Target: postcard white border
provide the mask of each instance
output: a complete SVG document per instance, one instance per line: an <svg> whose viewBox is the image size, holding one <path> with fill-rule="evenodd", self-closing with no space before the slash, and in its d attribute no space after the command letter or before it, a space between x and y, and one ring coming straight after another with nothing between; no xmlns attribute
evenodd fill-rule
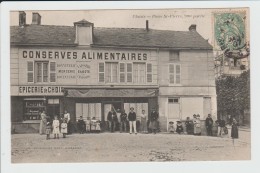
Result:
<svg viewBox="0 0 260 173"><path fill-rule="evenodd" d="M259 70L260 61L259 60L260 56L259 49L260 42L259 38L260 26L260 9L259 11L260 1L228 1L214 1L216 2L208 1L198 1L190 2L186 1L182 2L158 1L129 2L125 1L121 2L107 2L3 2L1 5L1 172L6 173L24 173L33 172L37 173L56 172L75 172L79 173L84 172L122 172L126 173L135 172L193 172L212 172L210 173L229 172L243 173L248 172L256 172L259 164L259 132L260 112L257 108L260 101L260 92L258 92L260 87ZM11 141L10 128L10 117L5 115L10 115L10 85L9 81L10 77L10 49L9 12L12 10L73 10L100 9L127 9L178 8L233 8L236 7L250 7L250 18L251 54L250 59L251 63L251 95L252 101L251 106L252 128L251 132L252 138L252 161L226 161L204 162L200 161L192 162L176 162L158 163L150 162L145 163L141 162L135 163L85 163L37 164L11 164Z"/></svg>

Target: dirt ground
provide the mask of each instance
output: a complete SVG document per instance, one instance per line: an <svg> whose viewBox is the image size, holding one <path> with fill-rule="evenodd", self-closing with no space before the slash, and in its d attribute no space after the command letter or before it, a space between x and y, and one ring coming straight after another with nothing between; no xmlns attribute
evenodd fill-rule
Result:
<svg viewBox="0 0 260 173"><path fill-rule="evenodd" d="M11 155L12 163L48 163L75 162L119 162L160 161L207 161L230 160L250 160L251 155L250 150L250 132L240 132L240 139L235 140L234 145L232 139L228 137L221 138L219 137L195 136L189 135L167 134L136 134L120 133L80 134L74 134L70 135L66 138L54 139L46 140L46 135L32 134L16 134L12 135L12 151Z"/></svg>

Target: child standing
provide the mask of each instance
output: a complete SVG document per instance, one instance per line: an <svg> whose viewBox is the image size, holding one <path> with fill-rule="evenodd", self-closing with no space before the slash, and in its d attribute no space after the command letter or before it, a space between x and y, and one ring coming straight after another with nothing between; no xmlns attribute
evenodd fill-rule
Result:
<svg viewBox="0 0 260 173"><path fill-rule="evenodd" d="M61 133L63 134L63 138L66 138L67 130L67 124L66 119L63 119L63 122L61 124Z"/></svg>
<svg viewBox="0 0 260 173"><path fill-rule="evenodd" d="M53 121L53 125L52 123L53 129L54 138L55 140L57 136L57 139L59 139L59 132L60 134L59 126L60 124L57 116L56 115L54 120Z"/></svg>
<svg viewBox="0 0 260 173"><path fill-rule="evenodd" d="M170 121L168 126L168 130L170 133L174 133L175 131L174 122Z"/></svg>
<svg viewBox="0 0 260 173"><path fill-rule="evenodd" d="M179 134L183 133L183 129L182 122L181 121L177 121L177 125L176 132Z"/></svg>
<svg viewBox="0 0 260 173"><path fill-rule="evenodd" d="M46 135L46 140L50 139L51 129L51 123L48 121L46 124L46 134L47 136Z"/></svg>

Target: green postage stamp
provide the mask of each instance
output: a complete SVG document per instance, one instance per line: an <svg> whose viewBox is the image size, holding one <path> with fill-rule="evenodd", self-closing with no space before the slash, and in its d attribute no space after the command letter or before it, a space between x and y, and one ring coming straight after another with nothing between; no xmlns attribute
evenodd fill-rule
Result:
<svg viewBox="0 0 260 173"><path fill-rule="evenodd" d="M248 48L249 44L246 37L247 37L246 30L246 23L247 17L245 11L240 11L242 12L228 12L214 13L214 38L218 48L222 51L224 51L226 56L231 58L235 56L236 58L240 59L246 55L248 56L249 51Z"/></svg>

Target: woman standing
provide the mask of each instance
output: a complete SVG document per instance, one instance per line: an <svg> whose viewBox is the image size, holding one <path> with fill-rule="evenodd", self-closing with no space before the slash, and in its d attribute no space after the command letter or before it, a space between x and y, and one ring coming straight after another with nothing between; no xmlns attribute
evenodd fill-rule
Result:
<svg viewBox="0 0 260 173"><path fill-rule="evenodd" d="M154 134L156 134L157 129L158 127L157 128L158 124L157 122L158 116L158 114L155 110L154 108L151 113L150 120L149 128L151 129Z"/></svg>
<svg viewBox="0 0 260 173"><path fill-rule="evenodd" d="M200 117L199 113L196 117L195 121L194 122L194 135L196 135L200 136L201 134L201 126Z"/></svg>
<svg viewBox="0 0 260 173"><path fill-rule="evenodd" d="M45 134L46 130L47 118L47 114L46 116L45 112L44 110L41 114L40 128L39 131L40 135Z"/></svg>
<svg viewBox="0 0 260 173"><path fill-rule="evenodd" d="M231 133L231 137L234 139L238 138L238 123L235 118L233 118L232 123Z"/></svg>
<svg viewBox="0 0 260 173"><path fill-rule="evenodd" d="M187 134L190 134L188 135L193 134L194 130L193 129L193 123L190 119L190 117L187 117L185 124L186 126L186 130Z"/></svg>
<svg viewBox="0 0 260 173"><path fill-rule="evenodd" d="M145 114L145 110L142 110L142 112L140 116L141 116L141 131L142 133L146 133L147 131L146 132L147 128L147 115Z"/></svg>

